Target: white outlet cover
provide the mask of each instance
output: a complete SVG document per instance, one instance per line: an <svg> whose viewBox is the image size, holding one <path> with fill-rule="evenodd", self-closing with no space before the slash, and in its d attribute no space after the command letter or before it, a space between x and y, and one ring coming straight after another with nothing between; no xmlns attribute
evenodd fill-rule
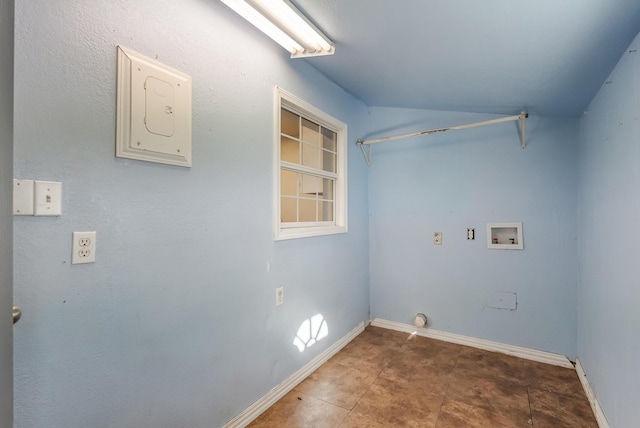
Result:
<svg viewBox="0 0 640 428"><path fill-rule="evenodd" d="M34 180L25 180L13 179L13 215L34 215Z"/></svg>
<svg viewBox="0 0 640 428"><path fill-rule="evenodd" d="M77 264L94 263L96 260L96 231L90 231L86 232L73 232L72 259L71 264Z"/></svg>
<svg viewBox="0 0 640 428"><path fill-rule="evenodd" d="M283 287L280 287L276 288L276 306L283 304L284 292Z"/></svg>
<svg viewBox="0 0 640 428"><path fill-rule="evenodd" d="M442 243L442 232L435 232L434 235L434 239L433 241L434 245L441 245Z"/></svg>

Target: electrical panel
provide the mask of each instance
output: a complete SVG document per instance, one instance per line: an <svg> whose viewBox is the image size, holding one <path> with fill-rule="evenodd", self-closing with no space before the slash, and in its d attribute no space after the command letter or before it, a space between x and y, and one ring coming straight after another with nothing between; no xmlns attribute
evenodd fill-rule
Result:
<svg viewBox="0 0 640 428"><path fill-rule="evenodd" d="M192 163L191 142L191 77L181 72L128 49L118 46L117 112L116 156L126 158L190 167Z"/></svg>

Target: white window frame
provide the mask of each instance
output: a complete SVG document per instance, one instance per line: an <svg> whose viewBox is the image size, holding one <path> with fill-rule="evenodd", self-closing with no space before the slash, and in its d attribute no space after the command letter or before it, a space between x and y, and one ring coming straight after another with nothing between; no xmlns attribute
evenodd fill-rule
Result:
<svg viewBox="0 0 640 428"><path fill-rule="evenodd" d="M327 114L292 94L276 86L274 100L274 219L274 240L283 240L346 233L348 229L347 224L348 217L347 212L347 125L341 121ZM329 222L281 223L281 190L280 186L281 166L281 134L280 130L281 124L281 107L292 111L335 132L337 136L336 149L337 154L336 167L334 214L334 220Z"/></svg>

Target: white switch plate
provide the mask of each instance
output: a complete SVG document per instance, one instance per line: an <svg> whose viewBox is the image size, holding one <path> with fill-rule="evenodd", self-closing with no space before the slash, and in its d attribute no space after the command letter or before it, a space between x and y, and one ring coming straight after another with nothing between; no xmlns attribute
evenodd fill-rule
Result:
<svg viewBox="0 0 640 428"><path fill-rule="evenodd" d="M58 182L39 181L35 181L34 186L34 216L61 216L62 183Z"/></svg>
<svg viewBox="0 0 640 428"><path fill-rule="evenodd" d="M23 180L13 179L13 215L34 215L34 180Z"/></svg>
<svg viewBox="0 0 640 428"><path fill-rule="evenodd" d="M96 259L96 231L90 231L86 232L73 232L72 259L71 263L75 264L94 263Z"/></svg>

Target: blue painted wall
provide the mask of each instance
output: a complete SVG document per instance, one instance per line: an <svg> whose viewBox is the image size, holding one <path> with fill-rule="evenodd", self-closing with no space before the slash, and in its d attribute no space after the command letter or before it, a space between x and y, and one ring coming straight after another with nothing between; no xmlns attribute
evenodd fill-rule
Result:
<svg viewBox="0 0 640 428"><path fill-rule="evenodd" d="M598 93L580 123L580 260L578 302L578 355L591 385L612 427L637 427L639 414L637 404L640 400L639 379L637 373L637 357L640 353L639 327L640 323L640 293L637 232L640 228L640 145L637 140L640 133L640 53L640 37L637 36Z"/></svg>
<svg viewBox="0 0 640 428"><path fill-rule="evenodd" d="M367 107L304 62L290 60L286 52L217 1L190 0L83 2L37 0L16 5L15 177L63 181L63 216L56 218L16 217L14 221L14 298L26 314L15 328L15 416L17 427L156 426L221 426L369 316L409 323L417 311L427 312L434 329L579 357L612 426L632 426L639 395L633 373L637 344L638 269L632 232L640 221L638 146L639 106L637 53L626 53L582 120L532 116L527 122L527 150L520 149L515 122L374 145L372 166L368 170L356 145L349 144L349 234L274 243L271 231L273 86L278 85L349 124L349 142L368 134L382 135L489 119L491 115ZM193 75L193 168L187 169L115 158L115 47L120 44ZM524 251L487 250L486 222L523 222ZM301 354L291 343L299 324L320 312L329 324L329 337ZM97 264L70 266L71 231L98 230ZM486 309L486 297L495 291L518 292L517 311ZM285 286L285 305L275 308L275 287ZM443 232L443 246L432 245L434 231ZM466 228L476 228L476 241L466 241Z"/></svg>
<svg viewBox="0 0 640 428"><path fill-rule="evenodd" d="M63 182L63 215L57 218L15 217L15 298L25 314L15 329L15 420L18 427L217 427L229 420L368 317L368 254L367 169L354 144L349 145L349 234L274 243L272 236L273 88L278 85L348 124L350 141L366 133L367 107L303 62L290 60L287 53L220 2L203 0L55 1L35 0L16 4L15 177ZM121 44L193 76L193 165L191 169L115 158L116 46ZM292 342L300 323L320 312L328 323L329 337L300 354ZM72 231L97 230L97 263L86 265L70 265ZM275 307L275 287L285 286L284 306Z"/></svg>
<svg viewBox="0 0 640 428"><path fill-rule="evenodd" d="M578 120L556 119L532 115L527 121L527 149L521 150L517 122L375 144L369 180L370 223L371 316L410 324L416 312L426 312L434 329L576 357L576 245ZM371 108L370 129L384 135L476 122L495 118L489 115L382 108ZM487 222L523 222L524 251L487 249L486 227ZM485 308L485 299L495 291L517 292L517 311ZM476 228L476 241L466 241L466 228ZM442 246L432 244L435 231L443 232Z"/></svg>

